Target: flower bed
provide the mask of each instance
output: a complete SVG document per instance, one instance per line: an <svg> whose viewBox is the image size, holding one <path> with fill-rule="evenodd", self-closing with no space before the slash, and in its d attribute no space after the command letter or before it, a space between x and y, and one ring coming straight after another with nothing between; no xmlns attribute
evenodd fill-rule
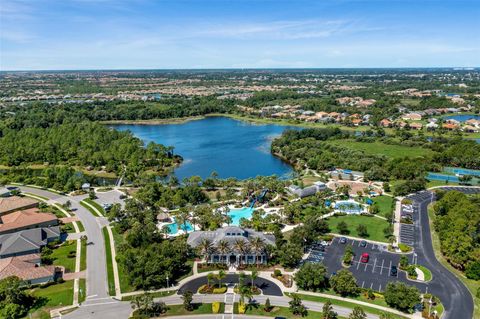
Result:
<svg viewBox="0 0 480 319"><path fill-rule="evenodd" d="M210 285L206 284L201 286L200 286L198 290L198 293L203 294L224 294L227 290L227 286L225 285L220 286L220 287L217 285Z"/></svg>

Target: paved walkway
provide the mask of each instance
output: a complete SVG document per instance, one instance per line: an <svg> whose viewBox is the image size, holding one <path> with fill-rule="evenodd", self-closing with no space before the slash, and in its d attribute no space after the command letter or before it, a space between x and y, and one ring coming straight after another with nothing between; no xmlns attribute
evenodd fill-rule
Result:
<svg viewBox="0 0 480 319"><path fill-rule="evenodd" d="M394 237L395 235L396 244L397 246L399 242L400 244L400 233L401 213L401 203L403 199L403 197L397 197L396 200L396 202L394 214L394 223L393 225L394 227L393 232Z"/></svg>

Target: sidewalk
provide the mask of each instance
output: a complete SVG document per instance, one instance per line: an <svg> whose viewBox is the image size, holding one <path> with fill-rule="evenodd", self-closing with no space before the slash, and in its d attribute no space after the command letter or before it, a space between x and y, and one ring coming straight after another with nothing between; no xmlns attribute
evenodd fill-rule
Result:
<svg viewBox="0 0 480 319"><path fill-rule="evenodd" d="M401 212L401 203L404 197L396 197L396 202L394 214L394 222L393 226L394 226L393 234L395 237L397 247L400 242L400 232Z"/></svg>

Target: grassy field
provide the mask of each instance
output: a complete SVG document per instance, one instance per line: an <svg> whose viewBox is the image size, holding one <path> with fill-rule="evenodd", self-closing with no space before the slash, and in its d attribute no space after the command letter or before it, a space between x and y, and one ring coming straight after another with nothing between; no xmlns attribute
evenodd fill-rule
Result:
<svg viewBox="0 0 480 319"><path fill-rule="evenodd" d="M423 156L427 155L432 154L431 150L418 147L411 147L399 145L394 145L386 144L379 142L374 142L370 143L366 142L359 142L352 140L335 140L327 142L334 145L346 147L348 148L365 152L366 154L377 155L384 155L388 157L394 158L411 157Z"/></svg>
<svg viewBox="0 0 480 319"><path fill-rule="evenodd" d="M365 239L382 242L389 242L382 231L390 224L385 220L380 218L367 216L353 215L347 215L345 216L335 216L325 219L329 225L331 233L338 233L337 225L342 221L347 223L350 233L347 235L350 236L359 237L356 227L360 224L366 225L369 236L365 237Z"/></svg>
<svg viewBox="0 0 480 319"><path fill-rule="evenodd" d="M428 181L427 184L427 188L439 186L455 186L459 185L459 183L451 182L446 183L445 181Z"/></svg>
<svg viewBox="0 0 480 319"><path fill-rule="evenodd" d="M77 221L77 225L79 229L80 232L84 232L85 230L85 229L82 222L81 221Z"/></svg>
<svg viewBox="0 0 480 319"><path fill-rule="evenodd" d="M333 305L349 308L353 309L354 307L359 305L346 301L333 299L317 296L307 295L303 294L296 294L303 300L325 303L329 299ZM367 313L378 315L379 315L385 312L384 311L374 308L365 306L361 306L362 309ZM391 314L391 318L394 319L402 319L407 318L407 317ZM385 304L381 304L379 305L386 306L386 304ZM371 301L370 301L370 303L375 303ZM360 301L364 301L366 300L362 300Z"/></svg>
<svg viewBox="0 0 480 319"><path fill-rule="evenodd" d="M75 239L70 241L67 241L57 248L52 250L52 254L51 257L54 258L53 264L56 265L65 267L65 271L70 272L75 272L75 254L69 255L70 251L76 252L76 243Z"/></svg>
<svg viewBox="0 0 480 319"><path fill-rule="evenodd" d="M115 286L114 282L113 265L111 250L110 236L109 238L107 227L103 227L102 230L105 244L106 256L107 275L108 279L108 287L109 293L111 296L115 295Z"/></svg>
<svg viewBox="0 0 480 319"><path fill-rule="evenodd" d="M45 303L42 304L43 307L51 307L71 305L73 302L73 280L70 280L60 284L56 284L43 288L40 287L32 289L32 294L36 297L45 298Z"/></svg>
<svg viewBox="0 0 480 319"><path fill-rule="evenodd" d="M373 198L374 203L379 207L380 211L380 215L385 217L390 216L393 211L394 207L394 198L389 196L382 195L377 197Z"/></svg>
<svg viewBox="0 0 480 319"><path fill-rule="evenodd" d="M135 288L130 285L127 278L125 269L124 268L121 263L117 263L118 268L118 272L120 283L120 288L122 293L130 292L135 291ZM115 247L118 248L123 242L123 236L115 231L115 228L112 228L112 235L113 233Z"/></svg>
<svg viewBox="0 0 480 319"><path fill-rule="evenodd" d="M436 257L439 262L446 268L451 272L456 275L456 277L460 279L469 290L471 292L474 302L474 311L473 318L480 318L480 298L475 295L480 287L480 281L476 281L466 278L464 274L460 271L452 267L446 260L441 253L440 246L440 240L436 231L434 231L433 224L435 217L436 216L430 206L428 212L431 231L432 242Z"/></svg>
<svg viewBox="0 0 480 319"><path fill-rule="evenodd" d="M212 312L212 305L210 304L204 303L206 304L194 304L194 310L190 311L185 310L183 305L169 305L168 307L168 311L164 314L167 316L191 315L196 314L211 314Z"/></svg>

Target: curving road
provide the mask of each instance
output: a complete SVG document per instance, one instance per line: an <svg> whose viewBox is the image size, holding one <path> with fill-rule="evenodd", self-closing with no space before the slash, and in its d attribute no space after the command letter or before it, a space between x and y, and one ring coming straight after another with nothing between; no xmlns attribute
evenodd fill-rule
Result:
<svg viewBox="0 0 480 319"><path fill-rule="evenodd" d="M435 200L435 194L430 191L424 191L407 197L414 201L414 205L418 205L419 210L418 219L416 222L417 236L414 248L418 256L418 263L425 266L431 270L433 280L428 284L429 290L440 298L445 307L443 319L471 319L473 315L474 304L471 293L459 279L442 265L436 258L432 243L428 214L428 205ZM480 193L480 188L466 187L443 187L439 189L450 190L456 190L461 192L470 194L475 193Z"/></svg>
<svg viewBox="0 0 480 319"><path fill-rule="evenodd" d="M74 197L62 195L45 190L26 186L18 186L23 192L48 198L50 203L56 202L62 204L70 200L72 209L84 226L86 235L87 235L89 244L87 246L87 267L86 271L87 291L87 297L84 304L93 304L98 302L113 301L108 293L108 288L106 266L106 258L102 227L107 221L103 218L99 218L92 215L89 211L78 203L87 196L76 196Z"/></svg>

